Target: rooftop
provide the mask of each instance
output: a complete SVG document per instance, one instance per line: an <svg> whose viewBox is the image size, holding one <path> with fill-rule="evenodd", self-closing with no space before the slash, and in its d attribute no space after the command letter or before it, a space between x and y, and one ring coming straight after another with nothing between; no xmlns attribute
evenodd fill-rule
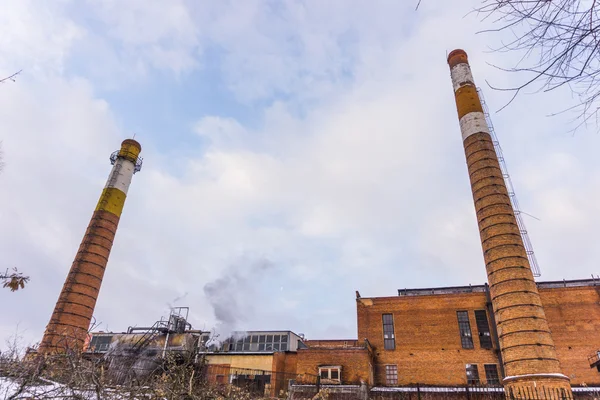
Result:
<svg viewBox="0 0 600 400"><path fill-rule="evenodd" d="M487 284L482 285L454 286L429 288L403 289L398 289L398 296L421 296L428 295L449 294L472 293L485 292ZM562 288L569 287L583 287L600 286L600 279L593 278L591 279L569 280L556 281L536 282L538 288L541 289Z"/></svg>

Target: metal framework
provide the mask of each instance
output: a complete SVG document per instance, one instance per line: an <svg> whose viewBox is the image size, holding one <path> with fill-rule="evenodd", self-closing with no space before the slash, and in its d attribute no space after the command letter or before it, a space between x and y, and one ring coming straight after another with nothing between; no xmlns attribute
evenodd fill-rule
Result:
<svg viewBox="0 0 600 400"><path fill-rule="evenodd" d="M124 152L120 150L118 150L113 152L110 156L111 165L114 165L116 161L119 157L123 157L133 162L134 164L134 174L142 169L143 159L144 158L138 157L133 153L129 152Z"/></svg>
<svg viewBox="0 0 600 400"><path fill-rule="evenodd" d="M509 196L517 223L523 242L533 275L537 277L541 276L541 272L523 219L519 204L506 164L500 144L494 130L489 111L481 89L477 87L477 90L481 103L485 117L498 159L504 180L507 187Z"/></svg>

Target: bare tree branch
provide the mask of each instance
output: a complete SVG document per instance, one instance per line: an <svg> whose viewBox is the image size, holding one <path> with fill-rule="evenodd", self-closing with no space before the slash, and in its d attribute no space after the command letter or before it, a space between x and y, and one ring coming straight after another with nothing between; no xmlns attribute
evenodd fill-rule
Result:
<svg viewBox="0 0 600 400"><path fill-rule="evenodd" d="M3 82L10 81L15 82L16 79L15 79L17 75L19 75L22 71L23 70L19 70L11 75L4 78L0 78L0 83L5 83Z"/></svg>
<svg viewBox="0 0 600 400"><path fill-rule="evenodd" d="M577 128L599 117L600 106L597 102L600 91L600 18L598 1L566 0L482 0L481 6L475 10L484 20L489 19L498 27L485 30L479 33L506 33L511 38L492 50L497 52L521 54L520 60L510 68L499 68L505 71L517 72L531 75L519 85L501 88L488 85L496 90L513 91L514 95L502 109L511 103L517 95L527 88L539 88L544 92L549 92L567 85L576 100L576 105L563 111L576 111Z"/></svg>

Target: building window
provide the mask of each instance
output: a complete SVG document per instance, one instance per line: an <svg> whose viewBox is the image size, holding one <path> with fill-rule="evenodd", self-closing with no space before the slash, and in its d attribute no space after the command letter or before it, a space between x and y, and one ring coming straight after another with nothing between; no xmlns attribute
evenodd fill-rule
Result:
<svg viewBox="0 0 600 400"><path fill-rule="evenodd" d="M397 365L387 365L385 366L386 378L386 384L389 386L393 386L398 384L398 378Z"/></svg>
<svg viewBox="0 0 600 400"><path fill-rule="evenodd" d="M479 377L478 368L476 364L466 364L466 368L467 384L470 385L476 385L480 383Z"/></svg>
<svg viewBox="0 0 600 400"><path fill-rule="evenodd" d="M328 384L341 384L341 366L323 366L319 368L319 374L321 383Z"/></svg>
<svg viewBox="0 0 600 400"><path fill-rule="evenodd" d="M337 369L331 369L330 372L330 379L334 380L338 380L340 379L339 374L339 370Z"/></svg>
<svg viewBox="0 0 600 400"><path fill-rule="evenodd" d="M224 342L222 347L223 351L240 352L261 352L284 351L288 350L288 334L272 335L262 335L254 334L252 335L248 335L236 338L231 337Z"/></svg>
<svg viewBox="0 0 600 400"><path fill-rule="evenodd" d="M89 351L94 352L104 352L108 351L112 338L112 336L93 336L90 342L89 349Z"/></svg>
<svg viewBox="0 0 600 400"><path fill-rule="evenodd" d="M382 317L383 325L384 347L387 350L395 350L395 340L394 327L393 314L383 314Z"/></svg>
<svg viewBox="0 0 600 400"><path fill-rule="evenodd" d="M459 326L461 342L463 349L473 349L474 347L470 325L469 319L467 311L457 311L457 317Z"/></svg>
<svg viewBox="0 0 600 400"><path fill-rule="evenodd" d="M271 383L270 375L260 375L240 374L238 375L231 375L231 384L235 386L241 387L249 391L251 395L257 395L264 396L266 385Z"/></svg>
<svg viewBox="0 0 600 400"><path fill-rule="evenodd" d="M483 349L492 349L492 342L489 324L487 318L487 314L485 310L475 310L475 315L476 323L479 335L480 347Z"/></svg>
<svg viewBox="0 0 600 400"><path fill-rule="evenodd" d="M487 384L490 385L500 385L500 381L498 373L497 365L495 364L486 364L484 365L485 371Z"/></svg>

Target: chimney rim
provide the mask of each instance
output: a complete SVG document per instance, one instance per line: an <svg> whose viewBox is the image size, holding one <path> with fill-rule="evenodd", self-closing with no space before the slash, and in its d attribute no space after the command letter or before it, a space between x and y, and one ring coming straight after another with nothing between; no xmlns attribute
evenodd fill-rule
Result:
<svg viewBox="0 0 600 400"><path fill-rule="evenodd" d="M127 145L136 147L139 151L140 153L142 149L142 148L139 142L133 139L126 139L121 143L121 147L127 146Z"/></svg>
<svg viewBox="0 0 600 400"><path fill-rule="evenodd" d="M447 57L447 61L448 63L451 67L462 62L452 62L453 57L454 58L463 56L464 58L464 63L465 61L468 65L468 56L465 50L461 49L455 49L450 52Z"/></svg>

